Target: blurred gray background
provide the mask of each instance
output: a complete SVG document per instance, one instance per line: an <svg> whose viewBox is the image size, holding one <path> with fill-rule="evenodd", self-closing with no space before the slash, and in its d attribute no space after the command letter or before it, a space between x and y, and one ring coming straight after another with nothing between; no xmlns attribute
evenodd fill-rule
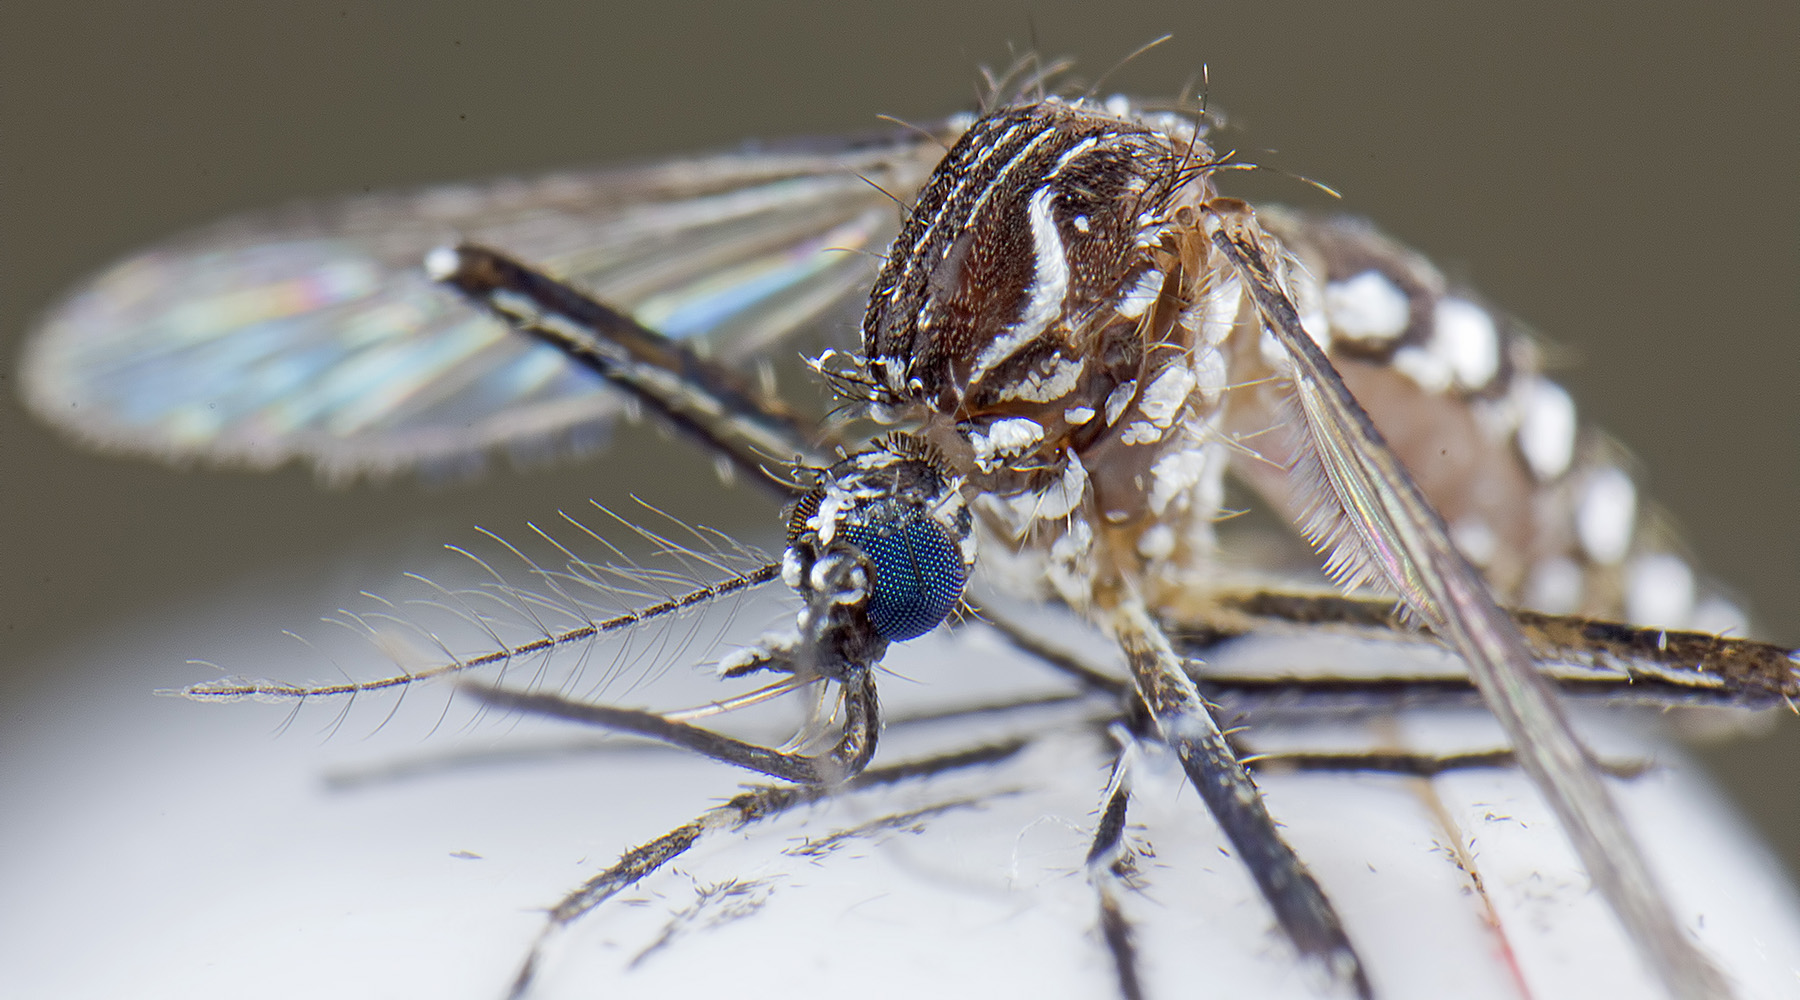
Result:
<svg viewBox="0 0 1800 1000"><path fill-rule="evenodd" d="M1792 3L1573 11L1551 2L1461 7L1230 2L775 5L449 2L372 11L355 5L59 4L14 2L0 15L0 722L26 726L31 666L99 631L203 619L208 602L273 577L352 592L479 524L507 531L593 496L618 505L633 490L686 517L745 532L765 531L771 514L759 495L717 488L704 463L643 433L589 464L494 477L463 487L431 490L411 481L325 492L300 468L269 474L164 467L81 452L23 415L14 386L20 334L67 286L133 248L223 214L287 200L730 147L744 138L860 130L884 114L923 120L971 106L978 66L1008 63L1008 44L1078 57L1089 77L1163 32L1175 39L1116 73L1108 89L1164 95L1209 67L1211 102L1232 116L1230 139L1248 158L1321 180L1344 193L1343 209L1368 216L1569 349L1562 378L1587 414L1615 432L1642 458L1651 492L1677 515L1704 564L1747 597L1767 637L1800 644L1800 184L1800 25ZM1709 761L1790 862L1800 868L1800 727L1786 720L1766 735L1707 751ZM1293 180L1231 177L1233 192L1293 200L1308 196ZM296 626L329 608L297 608Z"/></svg>

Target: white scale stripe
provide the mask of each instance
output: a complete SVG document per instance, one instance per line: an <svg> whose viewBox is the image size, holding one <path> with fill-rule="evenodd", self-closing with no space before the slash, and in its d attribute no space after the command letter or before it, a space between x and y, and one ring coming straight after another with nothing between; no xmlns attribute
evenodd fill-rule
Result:
<svg viewBox="0 0 1800 1000"><path fill-rule="evenodd" d="M1053 179L1059 176L1072 160L1090 150L1102 139L1115 138L1115 133L1108 132L1090 136L1081 140L1073 145L1058 157L1050 172L1046 175L1046 179Z"/></svg>
<svg viewBox="0 0 1800 1000"><path fill-rule="evenodd" d="M1043 143L1058 133L1055 128L1045 128L1019 149L985 186L965 213L958 213L958 218L976 219L988 200L996 189L1000 188L1009 175ZM956 197L970 179L966 173L941 203L937 212L922 232L915 245L921 247L926 246L938 225L954 205ZM918 319L922 326L926 324L931 301L929 296L920 308ZM902 368L891 373L890 380L897 391L903 388ZM1008 139L1022 124L1008 128L1004 134ZM986 160L989 150L984 150L978 160ZM896 290L905 284L903 280L896 283ZM947 245L945 255L950 251Z"/></svg>
<svg viewBox="0 0 1800 1000"><path fill-rule="evenodd" d="M1069 289L1070 270L1065 249L1052 212L1053 188L1047 184L1036 189L1028 203L1028 216L1033 241L1034 261L1034 279L1028 300L1017 322L983 348L977 357L970 378L971 383L977 382L996 366L1038 338L1061 313Z"/></svg>
<svg viewBox="0 0 1800 1000"><path fill-rule="evenodd" d="M1025 123L1016 123L997 135L994 142L980 150L968 168L961 172L956 183L940 202L938 210L920 234L915 245L921 247L928 245L938 226L955 205L957 200L974 175L975 170L1014 137ZM1052 134L1054 130L1044 130L1024 145L986 186L968 212L958 216L974 219L990 194L1003 178L1038 145Z"/></svg>
<svg viewBox="0 0 1800 1000"><path fill-rule="evenodd" d="M970 180L976 168L985 163L995 151L1005 147L1022 127L1024 123L1016 123L995 134L980 148L967 169L959 172L956 181L942 199L938 211L925 226L916 241L918 247L926 246L950 206L954 204ZM899 295L906 287L905 277L911 272L910 266L900 277L889 291L890 297ZM971 141L980 141L981 136L974 136Z"/></svg>

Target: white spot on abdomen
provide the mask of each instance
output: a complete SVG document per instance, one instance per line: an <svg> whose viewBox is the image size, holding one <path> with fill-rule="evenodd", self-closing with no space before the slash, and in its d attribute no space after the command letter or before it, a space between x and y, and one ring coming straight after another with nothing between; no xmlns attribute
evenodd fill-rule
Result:
<svg viewBox="0 0 1800 1000"><path fill-rule="evenodd" d="M1626 617L1633 623L1681 629L1689 626L1694 609L1696 587L1693 572L1684 559L1669 553L1654 553L1634 559L1627 570L1625 591Z"/></svg>
<svg viewBox="0 0 1800 1000"><path fill-rule="evenodd" d="M1541 481L1553 480L1569 468L1573 455L1576 433L1576 414L1573 401L1561 387L1544 379L1534 377L1523 381L1517 391L1521 413L1517 434L1518 446L1533 474Z"/></svg>
<svg viewBox="0 0 1800 1000"><path fill-rule="evenodd" d="M1583 591L1583 575L1581 569L1570 559L1558 557L1543 561L1533 568L1524 591L1525 606L1550 614L1568 614L1579 610Z"/></svg>
<svg viewBox="0 0 1800 1000"><path fill-rule="evenodd" d="M1613 467L1603 467L1592 472L1584 485L1576 509L1576 528L1583 549L1594 562L1604 565L1613 565L1622 561L1629 549L1635 525L1637 500L1635 486L1625 472Z"/></svg>
<svg viewBox="0 0 1800 1000"><path fill-rule="evenodd" d="M1478 306L1461 299L1447 298L1437 304L1431 336L1423 345L1407 344L1395 352L1390 364L1428 391L1441 394L1454 386L1467 390L1481 389L1494 377L1499 365L1498 331L1491 316Z"/></svg>
<svg viewBox="0 0 1800 1000"><path fill-rule="evenodd" d="M1325 309L1334 333L1353 340L1384 342L1397 338L1406 330L1409 320L1409 300L1405 293L1381 272L1371 269L1346 280L1327 284L1325 291Z"/></svg>
<svg viewBox="0 0 1800 1000"><path fill-rule="evenodd" d="M1454 374L1456 382L1464 389L1477 390L1487 385L1498 371L1499 359L1499 335L1493 317L1484 309L1461 298L1445 298L1438 303L1434 312L1433 351L1443 357Z"/></svg>

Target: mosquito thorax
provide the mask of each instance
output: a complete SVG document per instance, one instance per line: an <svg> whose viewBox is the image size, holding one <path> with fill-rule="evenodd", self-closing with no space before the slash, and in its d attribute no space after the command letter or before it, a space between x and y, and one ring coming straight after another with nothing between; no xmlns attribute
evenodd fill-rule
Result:
<svg viewBox="0 0 1800 1000"><path fill-rule="evenodd" d="M1128 110L1051 98L998 111L972 125L943 159L920 193L874 284L863 325L864 358L873 382L894 401L916 403L959 418L1000 410L1043 417L1106 394L1136 364L1140 341L1132 329L1169 280L1148 249L1162 242L1171 205L1205 198L1211 153L1192 133L1175 137L1140 123Z"/></svg>
<svg viewBox="0 0 1800 1000"><path fill-rule="evenodd" d="M959 603L975 554L971 515L962 498L963 483L932 450L910 436L894 435L835 465L820 483L788 507L788 544L783 557L783 579L814 606L821 603L865 616L868 627L884 641L902 641L922 635L939 625Z"/></svg>
<svg viewBox="0 0 1800 1000"><path fill-rule="evenodd" d="M1226 460L1206 447L1210 416L1220 408L1228 365L1221 345L1239 322L1240 290L1219 272L1196 220L1216 194L1209 174L1217 163L1190 118L1135 110L1127 102L1049 99L1001 109L971 125L922 188L874 284L863 326L863 366L878 407L908 415L978 494L977 511L1013 547L1050 555L1024 572L1081 606L1100 565L1185 558L1187 534L1208 532ZM1093 547L1104 544L1116 554L1101 558Z"/></svg>

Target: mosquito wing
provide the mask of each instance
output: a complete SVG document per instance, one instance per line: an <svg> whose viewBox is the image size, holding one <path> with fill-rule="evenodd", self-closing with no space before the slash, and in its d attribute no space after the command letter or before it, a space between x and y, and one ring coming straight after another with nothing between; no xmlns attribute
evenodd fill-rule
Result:
<svg viewBox="0 0 1800 1000"><path fill-rule="evenodd" d="M1314 505L1305 522L1307 535L1328 554L1327 573L1350 586L1373 580L1398 597L1413 616L1436 631L1466 661L1472 679L1508 735L1520 763L1560 819L1600 894L1608 900L1672 995L1683 997L1727 996L1724 977L1692 944L1672 915L1618 809L1609 796L1589 753L1578 741L1518 628L1495 602L1485 579L1456 547L1449 530L1313 340L1275 277L1274 257L1245 213L1209 220L1209 238L1242 272L1267 328L1291 362L1295 410L1303 420L1296 477L1309 482Z"/></svg>
<svg viewBox="0 0 1800 1000"><path fill-rule="evenodd" d="M796 144L627 169L591 171L317 202L228 219L132 256L91 279L45 316L30 340L23 366L25 396L39 415L100 447L162 458L271 466L304 457L330 478L421 467L440 472L469 468L496 445L527 454L536 449L578 449L594 444L620 399L550 348L532 344L427 279L420 262L432 247L469 239L519 254L591 290L661 332L702 342L718 356L746 360L831 313L833 305L866 297L876 254L891 240L900 215L892 199L907 200L942 152L928 132L899 131L874 138Z"/></svg>

